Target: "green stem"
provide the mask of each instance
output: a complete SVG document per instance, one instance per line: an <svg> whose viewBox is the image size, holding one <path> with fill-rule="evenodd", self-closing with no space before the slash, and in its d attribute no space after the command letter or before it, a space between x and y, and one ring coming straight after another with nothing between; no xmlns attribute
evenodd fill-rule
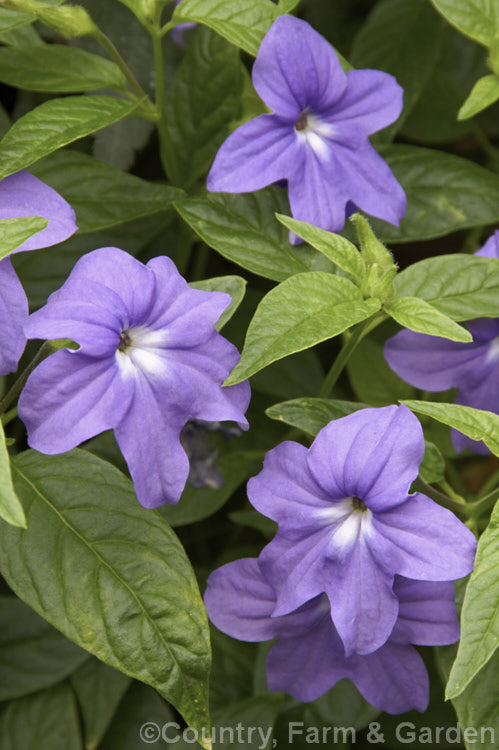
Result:
<svg viewBox="0 0 499 750"><path fill-rule="evenodd" d="M489 478L484 484L480 490L480 494L486 495L495 489L496 489L499 484L499 470L496 470Z"/></svg>
<svg viewBox="0 0 499 750"><path fill-rule="evenodd" d="M52 344L47 341L41 347L35 356L0 402L0 414L4 414L6 411L20 394L29 376L38 364L50 354L53 350Z"/></svg>
<svg viewBox="0 0 499 750"><path fill-rule="evenodd" d="M160 157L165 174L174 182L176 176L173 172L172 160L169 157L169 138L166 126L165 112L166 100L166 87L164 70L163 47L163 40L160 26L161 20L161 9L157 10L154 25L150 28L150 32L152 40L156 83L156 95L155 102L156 110L158 115L157 126L160 148Z"/></svg>
<svg viewBox="0 0 499 750"><path fill-rule="evenodd" d="M357 325L352 331L340 350L324 380L318 394L318 398L327 398L335 385L351 355L366 333L369 325L376 316L361 324Z"/></svg>
<svg viewBox="0 0 499 750"><path fill-rule="evenodd" d="M493 508L495 504L499 498L499 488L497 488L479 500L475 502L468 505L471 517L476 519Z"/></svg>
<svg viewBox="0 0 499 750"><path fill-rule="evenodd" d="M18 413L17 405L7 412L6 413L1 415L1 422L4 427L5 427L12 421L17 417Z"/></svg>
<svg viewBox="0 0 499 750"><path fill-rule="evenodd" d="M446 508L462 518L467 519L470 515L469 511L470 505L464 504L453 499L444 494L425 482L419 475L413 484L415 490L429 497L444 508Z"/></svg>
<svg viewBox="0 0 499 750"><path fill-rule="evenodd" d="M93 36L106 51L118 66L131 86L132 90L141 101L145 109L148 118L152 119L156 119L156 114L154 106L121 56L111 39L98 28Z"/></svg>

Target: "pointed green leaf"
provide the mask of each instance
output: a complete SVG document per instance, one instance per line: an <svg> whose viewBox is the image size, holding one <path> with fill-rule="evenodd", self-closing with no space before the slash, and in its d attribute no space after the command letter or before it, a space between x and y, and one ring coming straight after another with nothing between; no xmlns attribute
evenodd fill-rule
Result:
<svg viewBox="0 0 499 750"><path fill-rule="evenodd" d="M0 518L2 518L10 524L17 527L26 528L26 520L23 508L16 494L13 484L11 474L10 460L6 445L4 432L2 424L0 422Z"/></svg>
<svg viewBox="0 0 499 750"><path fill-rule="evenodd" d="M427 0L385 0L385 2L377 3L355 38L350 58L355 67L381 70L393 75L404 91L403 110L397 121L375 136L379 142L386 142L392 139L412 110L417 102L436 65L444 23Z"/></svg>
<svg viewBox="0 0 499 750"><path fill-rule="evenodd" d="M0 8L0 33L8 32L16 28L22 27L30 24L35 20L35 16L31 14L4 8Z"/></svg>
<svg viewBox="0 0 499 750"><path fill-rule="evenodd" d="M240 115L240 100L243 82L240 72L239 50L209 29L199 28L166 94L165 111L165 135L169 146L164 152L168 173L173 183L182 187L188 187L207 172L221 144L229 134L229 124Z"/></svg>
<svg viewBox="0 0 499 750"><path fill-rule="evenodd" d="M407 198L407 210L398 228L375 219L371 222L377 236L390 243L407 242L437 237L466 228L499 223L499 175L469 160L442 151L398 144L381 147L380 154L387 162L405 191Z"/></svg>
<svg viewBox="0 0 499 750"><path fill-rule="evenodd" d="M83 92L104 88L112 88L126 91L126 79L116 64L99 55L95 55L78 48L61 45L45 45L41 48L37 47L26 48L12 47L0 48L0 81L11 86L33 91L52 92Z"/></svg>
<svg viewBox="0 0 499 750"><path fill-rule="evenodd" d="M374 314L381 307L378 300L363 300L360 292L356 286L345 278L319 272L311 272L294 275L270 291L259 305L248 329L241 359L225 384L229 385L240 382L272 363L295 352L309 348L320 342L333 337Z"/></svg>
<svg viewBox="0 0 499 750"><path fill-rule="evenodd" d="M226 276L213 278L189 283L192 288L213 292L215 291L224 292L230 295L232 299L231 303L222 314L216 324L216 328L219 332L230 319L236 311L243 299L245 294L247 281L241 277L235 276Z"/></svg>
<svg viewBox="0 0 499 750"><path fill-rule="evenodd" d="M203 240L229 260L257 274L280 282L294 274L309 270L334 271L334 265L314 249L301 246L293 246L289 243L288 232L275 218L276 213L289 213L289 206L285 191L278 187L272 186L264 190L248 194L210 194L177 202L175 206L179 214Z"/></svg>
<svg viewBox="0 0 499 750"><path fill-rule="evenodd" d="M30 238L47 227L49 222L48 220L42 217L22 217L20 218L0 219L0 260L6 257Z"/></svg>
<svg viewBox="0 0 499 750"><path fill-rule="evenodd" d="M473 88L468 97L460 109L458 115L458 120L464 120L474 116L495 102L499 99L499 76L494 74L490 74L479 79Z"/></svg>
<svg viewBox="0 0 499 750"><path fill-rule="evenodd" d="M272 419L283 422L314 436L331 421L348 415L360 409L369 407L364 403L321 398L299 398L276 404L268 408L265 413Z"/></svg>
<svg viewBox="0 0 499 750"><path fill-rule="evenodd" d="M17 120L0 142L0 179L29 166L40 159L61 147L110 125L132 114L138 105L128 100L108 96L95 95L91 96L72 96L46 101Z"/></svg>
<svg viewBox="0 0 499 750"><path fill-rule="evenodd" d="M445 460L437 446L432 441L425 441L425 451L423 459L419 469L419 473L423 480L428 484L432 484L440 481L445 478Z"/></svg>
<svg viewBox="0 0 499 750"><path fill-rule="evenodd" d="M359 286L365 277L366 269L364 262L357 248L345 238L340 235L329 232L304 222L280 214L276 214L277 219L288 229L296 234L338 266L344 271L350 274Z"/></svg>
<svg viewBox="0 0 499 750"><path fill-rule="evenodd" d="M470 342L474 339L468 330L459 325L432 305L424 300L416 297L399 297L384 304L383 309L402 326L417 332L461 342Z"/></svg>
<svg viewBox="0 0 499 750"><path fill-rule="evenodd" d="M494 455L499 456L499 415L483 410L476 409L466 406L437 402L409 400L404 400L403 403L416 413L426 415L462 432L473 440L484 442Z"/></svg>
<svg viewBox="0 0 499 750"><path fill-rule="evenodd" d="M69 149L64 149L55 152L31 167L29 171L52 187L65 198L75 211L80 233L98 231L145 216L150 216L169 209L173 201L182 197L182 191L169 185L150 182L115 168L88 155Z"/></svg>
<svg viewBox="0 0 499 750"><path fill-rule="evenodd" d="M76 704L74 696L69 684L65 683L24 698L9 703L0 716L0 747L4 750L31 750L31 748L46 748L52 750L83 750Z"/></svg>
<svg viewBox="0 0 499 750"><path fill-rule="evenodd" d="M77 697L83 720L85 743L87 750L97 748L110 724L121 700L132 682L128 676L108 666L96 658L90 657L71 677L71 683Z"/></svg>
<svg viewBox="0 0 499 750"><path fill-rule="evenodd" d="M432 0L433 4L446 20L465 35L487 46L491 43L495 36L499 35L499 0Z"/></svg>
<svg viewBox="0 0 499 750"><path fill-rule="evenodd" d="M117 469L86 451L77 450L58 456L50 457L29 451L14 457L13 470L16 490L23 503L28 522L26 532L0 523L0 569L9 586L25 601L69 638L111 666L154 687L181 712L187 722L197 729L209 725L207 687L210 658L209 634L206 614L192 569L181 545L166 521L156 512L142 508L137 501L131 482Z"/></svg>
<svg viewBox="0 0 499 750"><path fill-rule="evenodd" d="M397 298L410 297L417 297L429 303L441 313L457 321L468 320L483 317L499 317L499 259L461 254L451 254L426 259L413 264L397 275L395 285Z"/></svg>
<svg viewBox="0 0 499 750"><path fill-rule="evenodd" d="M2 678L0 685L0 701L5 701L25 696L58 683L63 680L89 659L89 654L66 638L17 597L0 597L0 671Z"/></svg>
<svg viewBox="0 0 499 750"><path fill-rule="evenodd" d="M499 581L497 575L499 563L499 504L497 502L488 527L479 540L474 569L466 589L461 616L461 638L456 659L452 668L445 696L452 699L460 695L479 672L490 660L499 646Z"/></svg>
<svg viewBox="0 0 499 750"><path fill-rule="evenodd" d="M255 57L264 36L279 13L278 8L269 0L184 0L176 7L172 20L178 24L186 22L196 22L206 25L235 45L243 49Z"/></svg>

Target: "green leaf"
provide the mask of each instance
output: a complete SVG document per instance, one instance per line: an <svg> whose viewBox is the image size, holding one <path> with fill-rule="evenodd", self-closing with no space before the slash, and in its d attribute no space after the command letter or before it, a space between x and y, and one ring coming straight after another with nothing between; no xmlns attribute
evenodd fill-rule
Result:
<svg viewBox="0 0 499 750"><path fill-rule="evenodd" d="M31 14L12 10L10 9L0 8L0 33L8 32L8 31L31 24L35 20L35 16Z"/></svg>
<svg viewBox="0 0 499 750"><path fill-rule="evenodd" d="M482 317L499 317L499 260L495 258L486 258L461 254L452 254L425 259L410 266L396 276L395 285L397 297L417 297L428 302L440 312L455 320L469 320Z"/></svg>
<svg viewBox="0 0 499 750"><path fill-rule="evenodd" d="M478 674L462 694L452 701L463 733L464 746L469 750L479 747L483 750L496 750L499 731L499 714L497 710L497 675L499 671L499 652L496 652L489 662ZM448 677L458 646L450 646L437 648L438 658L444 677Z"/></svg>
<svg viewBox="0 0 499 750"><path fill-rule="evenodd" d="M47 101L25 115L15 122L0 143L0 179L29 166L40 159L61 147L101 129L130 115L137 107L136 103L124 99L106 96L95 95L67 97Z"/></svg>
<svg viewBox="0 0 499 750"><path fill-rule="evenodd" d="M464 120L474 116L495 102L499 99L499 76L493 74L485 76L478 80L464 103L460 109L458 115L458 120Z"/></svg>
<svg viewBox="0 0 499 750"><path fill-rule="evenodd" d="M278 0L278 9L281 14L291 13L292 10L299 4L300 0Z"/></svg>
<svg viewBox="0 0 499 750"><path fill-rule="evenodd" d="M475 163L449 153L407 145L384 146L380 151L404 189L407 197L407 211L398 228L374 219L372 223L378 237L392 243L429 239L467 228L499 223L499 176Z"/></svg>
<svg viewBox="0 0 499 750"><path fill-rule="evenodd" d="M5 701L21 697L58 683L67 677L84 662L89 660L89 654L78 647L62 635L19 599L5 596L0 598L0 670L2 677L0 688L0 701Z"/></svg>
<svg viewBox="0 0 499 750"><path fill-rule="evenodd" d="M499 456L499 415L486 411L460 405L436 402L409 400L404 400L403 403L416 413L423 414L460 431L473 440L484 442L494 455Z"/></svg>
<svg viewBox="0 0 499 750"><path fill-rule="evenodd" d="M415 389L400 378L390 369L384 357L383 349L386 338L396 332L396 325L389 321L374 330L370 335L362 340L351 355L347 365L347 370L350 382L357 398L369 405L379 407L395 403L400 399L413 397L416 393Z"/></svg>
<svg viewBox="0 0 499 750"><path fill-rule="evenodd" d="M490 660L499 646L499 582L497 576L497 570L499 562L499 503L497 503L490 520L489 526L479 540L474 569L466 589L461 616L461 638L456 660L453 665L446 691L446 698L455 698L462 693L478 673Z"/></svg>
<svg viewBox="0 0 499 750"><path fill-rule="evenodd" d="M83 720L85 743L86 750L92 750L99 745L115 714L119 704L131 682L129 677L112 668L95 658L88 659L71 677L71 682L79 703Z"/></svg>
<svg viewBox="0 0 499 750"><path fill-rule="evenodd" d="M33 91L52 92L82 92L103 88L112 88L126 91L126 79L116 64L100 56L91 54L78 48L61 45L46 45L41 48L20 48L16 47L0 48L0 81L11 86Z"/></svg>
<svg viewBox="0 0 499 750"><path fill-rule="evenodd" d="M315 396L321 387L324 377L324 372L318 354L313 350L309 349L290 356L271 365L255 375L252 380L252 389L279 399L292 399L304 396Z"/></svg>
<svg viewBox="0 0 499 750"><path fill-rule="evenodd" d="M47 227L49 220L42 217L28 217L0 219L0 260L5 258L30 238Z"/></svg>
<svg viewBox="0 0 499 750"><path fill-rule="evenodd" d="M338 727L352 727L357 731L365 727L379 715L380 711L368 703L349 680L343 679L321 697L310 703L304 705L303 719L306 727L324 727L332 725Z"/></svg>
<svg viewBox="0 0 499 750"><path fill-rule="evenodd" d="M302 246L293 246L289 243L288 232L275 218L276 213L290 213L285 191L276 186L248 194L210 194L177 202L175 206L179 214L204 241L227 259L254 273L276 281L281 281L294 274L309 270L334 270L334 266L315 250Z"/></svg>
<svg viewBox="0 0 499 750"><path fill-rule="evenodd" d="M247 459L236 451L227 451L218 458L218 468L224 480L223 486L218 489L210 488L197 488L187 485L177 505L171 506L166 504L159 509L161 516L174 528L197 522L210 516L217 511L231 498L234 493L249 477L251 472L250 465Z"/></svg>
<svg viewBox="0 0 499 750"><path fill-rule="evenodd" d="M494 38L499 32L499 0L432 0L434 6L446 19L452 25L465 35L487 46L492 42Z"/></svg>
<svg viewBox="0 0 499 750"><path fill-rule="evenodd" d="M23 503L28 523L27 531L22 531L5 524L0 525L0 569L9 586L25 601L69 638L111 666L154 687L181 712L187 722L196 728L208 725L207 702L207 683L210 661L209 635L206 614L191 567L183 549L171 529L158 513L142 508L138 503L131 483L120 471L86 451L77 450L55 457L49 457L30 451L17 455L13 461L15 488Z"/></svg>
<svg viewBox="0 0 499 750"><path fill-rule="evenodd" d="M356 68L378 69L394 75L404 91L404 105L402 113L396 122L375 137L385 142L392 139L414 107L433 71L437 60L443 23L427 0L388 0L377 4L355 39L351 55L351 61Z"/></svg>
<svg viewBox="0 0 499 750"><path fill-rule="evenodd" d="M68 684L63 684L9 703L0 716L0 747L4 750L15 750L47 747L51 750L82 750L82 746L77 711L74 696Z"/></svg>
<svg viewBox="0 0 499 750"><path fill-rule="evenodd" d="M442 313L435 307L423 299L416 297L399 297L384 304L383 309L402 326L417 332L461 342L470 342L474 339L468 330L459 325L446 315Z"/></svg>
<svg viewBox="0 0 499 750"><path fill-rule="evenodd" d="M319 398L299 398L276 404L268 408L265 413L272 419L283 422L314 436L331 421L348 415L362 408L368 408L367 404L356 402Z"/></svg>
<svg viewBox="0 0 499 750"><path fill-rule="evenodd" d="M2 138L7 131L11 125L11 121L10 117L1 103L0 104L0 138Z"/></svg>
<svg viewBox="0 0 499 750"><path fill-rule="evenodd" d="M366 218L359 213L353 213L351 220L355 227L361 251L361 255L366 266L367 272L361 288L365 297L376 297L382 300L393 298L394 292L394 279L398 270L391 253L376 236Z"/></svg>
<svg viewBox="0 0 499 750"><path fill-rule="evenodd" d="M323 230L305 222L299 221L280 214L276 214L277 219L288 229L300 237L338 266L344 271L350 274L359 286L363 281L366 274L366 266L357 248L345 238L340 235Z"/></svg>
<svg viewBox="0 0 499 750"><path fill-rule="evenodd" d="M241 359L227 380L226 385L238 383L279 359L333 337L374 314L381 307L378 300L363 300L360 291L349 280L334 275L318 272L310 272L295 275L283 282L268 293L259 305L248 329Z"/></svg>
<svg viewBox="0 0 499 750"><path fill-rule="evenodd" d="M182 197L183 192L176 188L163 184L150 182L117 169L88 155L67 148L53 153L30 168L30 172L51 186L66 199L76 212L78 225L80 233L98 231L145 216L149 216L167 210L173 201Z"/></svg>
<svg viewBox="0 0 499 750"><path fill-rule="evenodd" d="M229 133L229 123L240 115L240 99L243 81L240 73L239 50L207 28L200 28L196 34L166 96L165 111L165 131L169 147L164 152L168 173L174 184L187 188L207 171L218 149Z"/></svg>
<svg viewBox="0 0 499 750"><path fill-rule="evenodd" d="M215 291L224 292L230 295L232 299L231 303L222 314L216 324L216 328L219 332L229 320L233 316L243 299L245 294L247 281L241 277L233 275L213 278L189 283L192 288L213 292Z"/></svg>
<svg viewBox="0 0 499 750"><path fill-rule="evenodd" d="M135 681L125 695L111 724L108 731L99 746L99 750L148 750L165 750L166 745L160 734L156 742L152 735L146 733L147 727L151 728L155 725L161 729L164 725L178 720L173 711L158 695L154 690ZM146 725L146 728L141 735L141 729ZM192 750L199 746L193 745Z"/></svg>
<svg viewBox="0 0 499 750"><path fill-rule="evenodd" d="M264 36L275 19L280 13L278 8L269 0L184 0L176 8L172 19L175 23L194 22L206 25L235 45L241 48L255 57Z"/></svg>
<svg viewBox="0 0 499 750"><path fill-rule="evenodd" d="M0 518L17 527L26 528L26 518L21 504L16 494L12 481L10 461L5 439L4 430L0 422Z"/></svg>
<svg viewBox="0 0 499 750"><path fill-rule="evenodd" d="M425 451L423 459L419 469L419 474L426 483L431 484L441 481L445 478L445 460L437 446L432 441L425 441Z"/></svg>

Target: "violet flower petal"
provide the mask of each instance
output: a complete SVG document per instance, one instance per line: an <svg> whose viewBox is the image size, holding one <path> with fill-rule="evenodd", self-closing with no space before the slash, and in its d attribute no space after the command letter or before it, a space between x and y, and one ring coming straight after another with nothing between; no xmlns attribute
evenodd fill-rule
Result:
<svg viewBox="0 0 499 750"><path fill-rule="evenodd" d="M307 23L295 17L284 15L276 19L262 41L253 67L252 80L257 93L267 106L283 117L294 121L298 120L300 113L312 104L316 110L325 110L331 108L343 94L347 84L346 76L331 45Z"/></svg>
<svg viewBox="0 0 499 750"><path fill-rule="evenodd" d="M294 122L291 126L275 115L263 114L237 128L226 140L219 149L207 179L208 191L236 193L258 190L282 179L289 179L298 167L303 157L294 130Z"/></svg>
<svg viewBox="0 0 499 750"><path fill-rule="evenodd" d="M28 301L23 288L12 266L10 258L5 258L0 263L0 377L16 370L18 362L24 350L26 341L23 330L23 325L28 316Z"/></svg>
<svg viewBox="0 0 499 750"><path fill-rule="evenodd" d="M49 223L47 227L30 238L15 250L15 253L45 248L60 243L76 232L78 228L75 222L75 212L67 202L54 190L42 181L25 171L20 171L5 178L0 181L0 219L15 218L37 216L48 219Z"/></svg>
<svg viewBox="0 0 499 750"><path fill-rule="evenodd" d="M28 380L19 399L19 414L28 429L29 445L40 452L50 455L65 452L103 431L114 428L128 408L133 392L132 383L124 377L113 356L100 359L87 356L81 352L62 349L49 357L37 367Z"/></svg>

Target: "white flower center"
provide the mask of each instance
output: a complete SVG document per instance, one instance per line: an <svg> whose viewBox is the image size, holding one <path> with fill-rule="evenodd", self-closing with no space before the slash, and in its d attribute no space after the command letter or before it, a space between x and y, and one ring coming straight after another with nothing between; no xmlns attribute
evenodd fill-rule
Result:
<svg viewBox="0 0 499 750"><path fill-rule="evenodd" d="M326 142L335 136L335 129L333 124L324 121L317 117L304 110L295 125L295 130L298 140L311 148L321 161L327 161L329 158L329 151L330 145Z"/></svg>
<svg viewBox="0 0 499 750"><path fill-rule="evenodd" d="M355 544L359 537L362 539L371 535L372 531L372 512L359 497L349 497L339 501L321 513L325 524L331 526L331 535L328 550L335 558L345 557Z"/></svg>
<svg viewBox="0 0 499 750"><path fill-rule="evenodd" d="M136 326L122 331L116 355L118 363L122 369L129 373L138 369L150 376L164 371L166 361L162 355L167 346L167 337L165 331L155 331L143 326Z"/></svg>

